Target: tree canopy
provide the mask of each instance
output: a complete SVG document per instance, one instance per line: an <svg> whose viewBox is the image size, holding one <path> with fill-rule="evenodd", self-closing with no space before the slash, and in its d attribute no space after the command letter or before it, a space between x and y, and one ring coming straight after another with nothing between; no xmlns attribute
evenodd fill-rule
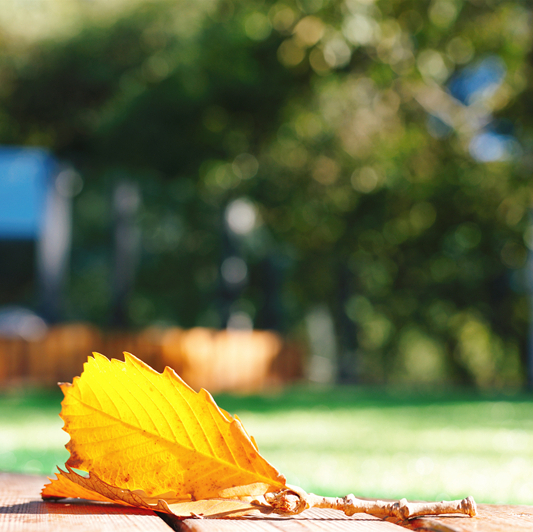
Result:
<svg viewBox="0 0 533 532"><path fill-rule="evenodd" d="M122 2L40 0L41 14L26 28L30 11L14 2L0 18L0 143L45 146L78 169L86 184L75 201L73 257L67 316L105 323L109 318L111 187L124 178L137 183L141 192L142 255L128 309L129 326L140 327L155 323L225 326L229 314L242 313L258 328L276 328L291 336L301 336L306 317L313 308L325 308L335 325L340 379L374 382L464 382L483 387L519 385L524 381L528 320L526 261L531 239L528 213L531 201L531 6L520 0L272 0L252 2L242 0Z"/></svg>

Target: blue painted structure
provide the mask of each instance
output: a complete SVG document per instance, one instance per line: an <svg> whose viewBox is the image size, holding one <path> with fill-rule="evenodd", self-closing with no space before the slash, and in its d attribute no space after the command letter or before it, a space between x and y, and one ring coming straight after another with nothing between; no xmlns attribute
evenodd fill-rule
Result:
<svg viewBox="0 0 533 532"><path fill-rule="evenodd" d="M35 262L33 266L38 292L40 314L49 322L60 321L63 286L69 263L71 236L71 198L75 194L73 184L81 179L73 170L60 165L53 155L44 149L33 147L0 147L0 242L19 241L35 242ZM14 256L0 256L0 260L13 261Z"/></svg>
<svg viewBox="0 0 533 532"><path fill-rule="evenodd" d="M47 151L37 148L0 147L0 239L23 239L38 240L42 231L46 200L47 190L58 166L55 160Z"/></svg>

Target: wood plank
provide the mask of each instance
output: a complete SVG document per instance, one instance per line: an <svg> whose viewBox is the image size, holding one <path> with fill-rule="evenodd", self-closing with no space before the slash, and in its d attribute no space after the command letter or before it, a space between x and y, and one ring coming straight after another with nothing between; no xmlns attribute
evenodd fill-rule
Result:
<svg viewBox="0 0 533 532"><path fill-rule="evenodd" d="M335 531L346 532L405 532L405 528L365 514L359 514L349 517L339 511L323 509L309 509L294 517L281 517L277 516L259 517L244 517L236 519L186 519L179 524L179 529L184 532L299 532L331 532Z"/></svg>
<svg viewBox="0 0 533 532"><path fill-rule="evenodd" d="M412 521L405 525L412 530L421 530L433 532L506 532L510 531L517 532L533 532L533 506L486 505L480 504L478 507L478 516L474 518L470 518L461 516L451 516L419 518Z"/></svg>
<svg viewBox="0 0 533 532"><path fill-rule="evenodd" d="M171 528L153 512L145 510L116 505L71 501L67 503L45 502L41 500L40 491L46 481L46 477L4 473L0 473L0 531L5 532L127 532L133 531L146 532L172 532Z"/></svg>
<svg viewBox="0 0 533 532"><path fill-rule="evenodd" d="M397 524L361 514L350 517L334 510L312 509L290 518L275 516L247 517L236 519L187 519L182 521L166 516L165 521L152 512L123 506L75 501L64 503L43 502L40 498L40 490L46 481L45 477L4 473L0 473L0 530L7 532L121 532L171 532L172 528L185 532L322 532L344 531L397 532L405 531L405 527L412 530L430 532L502 532L511 530L518 532L533 532L533 506L478 505L478 515L475 519L460 515L421 518Z"/></svg>

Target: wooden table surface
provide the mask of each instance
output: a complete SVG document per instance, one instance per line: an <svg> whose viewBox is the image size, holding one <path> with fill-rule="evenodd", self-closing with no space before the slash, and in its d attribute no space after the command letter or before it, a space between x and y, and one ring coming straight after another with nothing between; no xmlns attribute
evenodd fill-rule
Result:
<svg viewBox="0 0 533 532"><path fill-rule="evenodd" d="M46 481L46 477L4 473L0 473L0 532L7 532L64 532L117 532L121 531L170 532L174 530L186 532L316 532L340 531L403 532L407 529L428 532L474 532L533 531L533 506L478 505L479 516L475 518L460 516L415 519L405 523L396 523L380 520L364 514L348 517L341 512L330 510L308 510L297 516L289 518L269 517L231 519L187 519L182 521L158 515L149 511L121 506L72 500L65 503L43 502L40 497L40 490Z"/></svg>

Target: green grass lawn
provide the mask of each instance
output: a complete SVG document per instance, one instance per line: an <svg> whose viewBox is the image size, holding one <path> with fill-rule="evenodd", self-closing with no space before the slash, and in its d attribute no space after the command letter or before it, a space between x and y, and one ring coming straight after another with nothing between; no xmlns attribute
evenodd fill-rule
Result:
<svg viewBox="0 0 533 532"><path fill-rule="evenodd" d="M497 503L533 504L533 402L529 396L489 397L456 393L439 396L421 396L356 388L335 388L327 390L296 388L278 395L249 397L218 397L219 404L232 413L237 413L250 433L255 436L262 454L286 476L289 483L299 485L307 490L327 495L343 495L350 493L363 497L427 499L460 498L472 494L478 502ZM16 393L0 395L0 470L51 474L56 465L63 465L68 455L63 446L68 440L59 417L61 394L48 392Z"/></svg>

